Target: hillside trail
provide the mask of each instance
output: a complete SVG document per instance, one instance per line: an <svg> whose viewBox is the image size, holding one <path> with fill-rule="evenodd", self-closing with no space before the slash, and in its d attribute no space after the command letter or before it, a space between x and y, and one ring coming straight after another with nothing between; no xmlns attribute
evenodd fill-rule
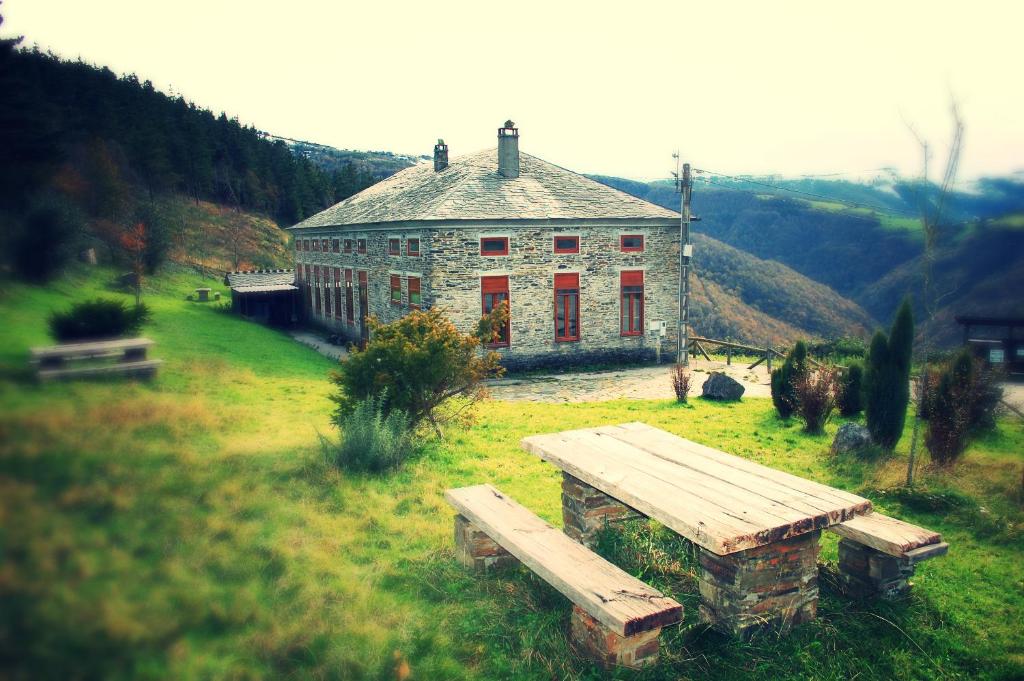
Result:
<svg viewBox="0 0 1024 681"><path fill-rule="evenodd" d="M600 371L503 378L486 382L493 399L505 401L529 401L563 403L607 401L621 399L674 399L670 375L672 364ZM711 371L723 372L743 384L745 390L744 397L770 398L770 378L764 365L748 370L747 365L735 363L729 366L723 361L693 360L691 364L693 379L690 396L700 396L703 385Z"/></svg>

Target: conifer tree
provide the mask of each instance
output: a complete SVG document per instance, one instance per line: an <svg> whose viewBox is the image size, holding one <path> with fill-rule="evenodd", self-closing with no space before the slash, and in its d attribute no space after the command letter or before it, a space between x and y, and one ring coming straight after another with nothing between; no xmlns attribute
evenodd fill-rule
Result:
<svg viewBox="0 0 1024 681"><path fill-rule="evenodd" d="M897 313L888 338L879 330L872 340L865 377L866 408L865 412L868 428L874 441L887 450L893 450L902 435L910 394L909 382L913 335L913 318L909 300L905 299Z"/></svg>
<svg viewBox="0 0 1024 681"><path fill-rule="evenodd" d="M807 347L803 341L798 341L788 354L782 366L771 373L771 390L773 403L781 419L789 418L797 408L796 382L806 374L807 369L806 365Z"/></svg>

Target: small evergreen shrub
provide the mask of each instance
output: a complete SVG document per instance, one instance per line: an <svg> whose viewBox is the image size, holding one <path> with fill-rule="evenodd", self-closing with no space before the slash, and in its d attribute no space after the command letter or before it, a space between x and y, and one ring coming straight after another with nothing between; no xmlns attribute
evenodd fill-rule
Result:
<svg viewBox="0 0 1024 681"><path fill-rule="evenodd" d="M334 466L346 471L378 473L398 468L418 451L414 441L411 419L404 411L393 409L385 414L380 399L370 397L355 404L347 417L336 416L336 425L341 431L340 439L335 442L322 438L325 457Z"/></svg>
<svg viewBox="0 0 1024 681"><path fill-rule="evenodd" d="M151 315L147 307L143 304L131 307L122 300L97 298L74 304L68 311L52 313L48 320L49 329L52 337L59 342L68 342L107 339L136 335L144 324L150 319Z"/></svg>
<svg viewBox="0 0 1024 681"><path fill-rule="evenodd" d="M877 332L871 342L864 378L865 388L865 413L867 426L876 444L891 452L895 447L902 435L910 396L910 369L914 324L909 300L905 298L897 314L888 337L881 331Z"/></svg>
<svg viewBox="0 0 1024 681"><path fill-rule="evenodd" d="M923 411L927 419L925 442L934 461L941 465L950 465L958 459L969 444L970 438L995 426L999 403L1002 398L1002 388L998 385L999 373L985 368L981 362L973 357L969 350L964 349L944 366L929 372L929 381L924 387Z"/></svg>
<svg viewBox="0 0 1024 681"><path fill-rule="evenodd" d="M692 376L689 370L681 364L676 364L673 368L671 377L672 385L678 403L686 403L691 389L691 380Z"/></svg>
<svg viewBox="0 0 1024 681"><path fill-rule="evenodd" d="M823 432L825 424L836 406L837 383L837 373L835 369L828 367L824 367L815 371L806 371L795 380L795 390L798 412L805 423L805 431L811 434L819 434Z"/></svg>
<svg viewBox="0 0 1024 681"><path fill-rule="evenodd" d="M863 365L859 362L852 362L839 380L837 399L837 406L841 415L845 417L854 417L863 411L863 376L864 372Z"/></svg>
<svg viewBox="0 0 1024 681"><path fill-rule="evenodd" d="M772 372L771 377L771 392L773 403L780 418L787 419L795 412L798 406L795 386L798 379L805 375L807 371L807 347L803 341L798 341L787 356L782 366Z"/></svg>

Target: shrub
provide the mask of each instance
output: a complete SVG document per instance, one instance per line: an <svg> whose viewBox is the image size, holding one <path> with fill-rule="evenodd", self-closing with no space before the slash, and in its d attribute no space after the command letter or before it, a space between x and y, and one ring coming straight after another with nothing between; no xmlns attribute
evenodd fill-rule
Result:
<svg viewBox="0 0 1024 681"><path fill-rule="evenodd" d="M507 308L501 307L481 319L475 334L460 333L439 309L413 311L392 323L384 324L370 318L371 339L363 350L354 350L342 363L340 369L331 375L331 379L341 390L330 398L338 405L336 413L340 418L349 415L359 401L374 397L385 414L397 409L407 414L414 427L426 420L440 436L441 426L484 397L486 393L483 379L504 373L498 363L499 355L494 352L480 353L480 344L491 341L507 315ZM448 408L454 398L458 398L459 408Z"/></svg>
<svg viewBox="0 0 1024 681"><path fill-rule="evenodd" d="M81 227L81 217L73 206L66 201L54 198L38 200L22 221L14 223L10 238L9 253L15 274L23 280L35 283L44 283L50 280L71 261Z"/></svg>
<svg viewBox="0 0 1024 681"><path fill-rule="evenodd" d="M797 403L795 382L807 372L807 351L806 344L799 340L788 354L782 366L771 373L771 391L773 403L780 418L787 419L797 410Z"/></svg>
<svg viewBox="0 0 1024 681"><path fill-rule="evenodd" d="M806 371L797 377L794 385L799 414L805 423L805 431L812 434L819 434L823 432L824 426L836 406L837 380L837 373L835 369L830 367L823 367L815 371Z"/></svg>
<svg viewBox="0 0 1024 681"><path fill-rule="evenodd" d="M905 299L897 313L888 338L882 331L878 331L872 340L864 377L865 389L865 413L867 425L874 441L888 451L892 451L902 435L910 394L910 364L912 352L913 320L909 300Z"/></svg>
<svg viewBox="0 0 1024 681"><path fill-rule="evenodd" d="M671 376L672 386L678 403L686 403L691 387L691 380L692 376L689 369L678 363L673 367Z"/></svg>
<svg viewBox="0 0 1024 681"><path fill-rule="evenodd" d="M842 416L847 417L857 416L863 409L863 392L864 388L863 381L863 365L859 362L852 362L839 380L837 395L837 406Z"/></svg>
<svg viewBox="0 0 1024 681"><path fill-rule="evenodd" d="M74 304L68 311L52 313L48 320L51 337L60 342L104 339L135 335L152 316L144 304L130 307L122 300L96 298Z"/></svg>
<svg viewBox="0 0 1024 681"><path fill-rule="evenodd" d="M325 456L330 464L347 471L377 473L397 468L417 452L411 428L411 421L406 413L395 408L385 414L380 400L372 397L356 403L347 417L336 416L335 422L341 432L340 440L334 442L321 438Z"/></svg>
<svg viewBox="0 0 1024 681"><path fill-rule="evenodd" d="M984 367L982 363L971 355L970 350L964 349L944 366L930 371L928 383L923 388L923 410L927 419L925 442L935 462L941 465L953 464L966 448L971 437L994 427L999 403L1002 398L1002 390L998 383L1000 374Z"/></svg>

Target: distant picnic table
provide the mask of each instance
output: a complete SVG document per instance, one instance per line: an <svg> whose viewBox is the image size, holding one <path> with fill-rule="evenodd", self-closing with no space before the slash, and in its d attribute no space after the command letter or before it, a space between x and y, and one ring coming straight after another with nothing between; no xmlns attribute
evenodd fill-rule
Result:
<svg viewBox="0 0 1024 681"><path fill-rule="evenodd" d="M158 359L147 359L148 349L155 345L153 340L141 338L120 339L63 344L52 346L30 348L30 361L37 366L37 377L41 380L47 380L113 374L129 374L150 377L154 375L162 362ZM78 363L84 360L96 360L113 359L114 363L85 363L74 366L68 366L72 362Z"/></svg>

